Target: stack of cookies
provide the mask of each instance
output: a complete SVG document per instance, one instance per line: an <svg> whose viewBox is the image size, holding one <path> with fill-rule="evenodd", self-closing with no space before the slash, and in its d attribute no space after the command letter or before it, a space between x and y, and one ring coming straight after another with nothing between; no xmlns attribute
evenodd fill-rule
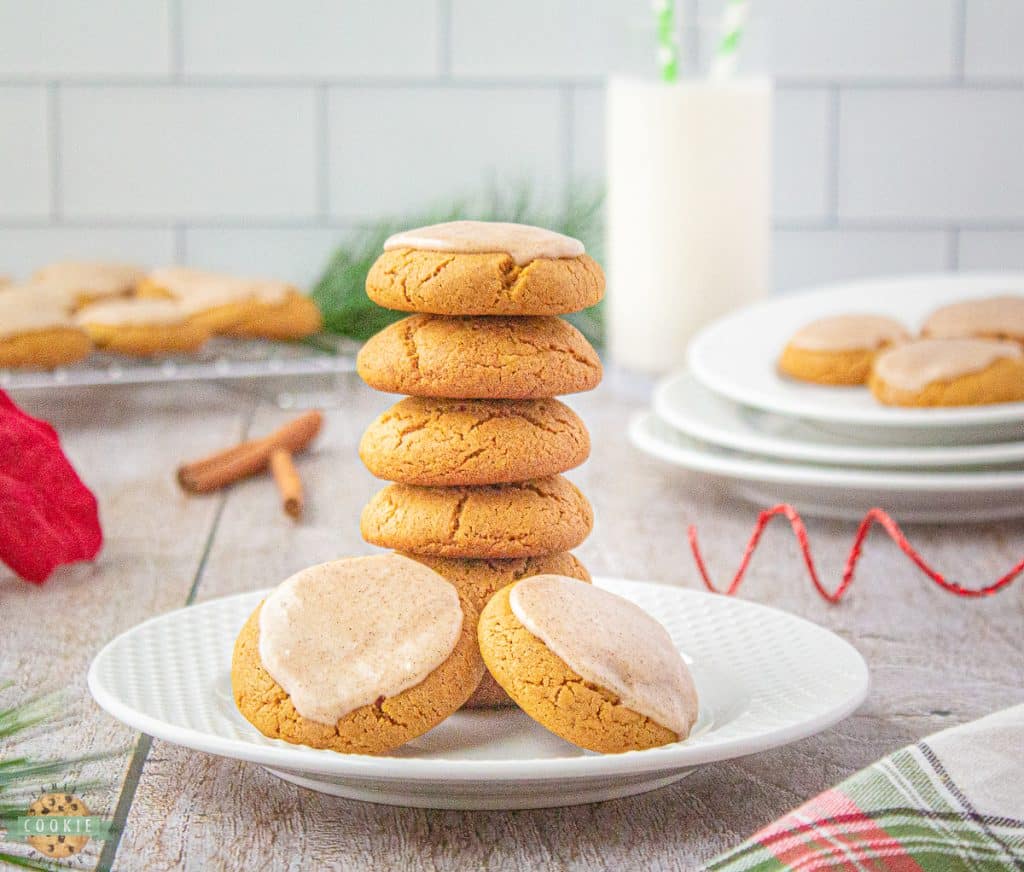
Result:
<svg viewBox="0 0 1024 872"><path fill-rule="evenodd" d="M560 474L581 464L589 456L590 439L582 420L555 396L593 389L603 375L599 358L582 334L560 316L598 303L604 291L604 274L577 240L546 230L522 225L464 221L426 227L392 236L367 278L367 294L379 305L413 314L381 331L364 345L358 359L358 373L372 388L408 395L374 421L361 439L360 455L371 473L390 482L363 510L361 525L366 542L405 553L445 576L474 608L480 610L495 591L528 575L553 574L589 580L587 571L569 551L584 540L592 528L593 513L585 497ZM506 705L510 700L488 674L467 705Z"/></svg>

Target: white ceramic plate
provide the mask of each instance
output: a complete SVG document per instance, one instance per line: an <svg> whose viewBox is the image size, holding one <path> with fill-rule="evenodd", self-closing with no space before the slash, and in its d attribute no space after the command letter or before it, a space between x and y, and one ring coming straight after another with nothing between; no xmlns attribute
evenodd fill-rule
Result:
<svg viewBox="0 0 1024 872"><path fill-rule="evenodd" d="M658 416L681 433L716 446L790 460L842 465L913 468L930 467L961 468L991 465L1024 464L1024 440L1017 442L939 446L900 446L865 444L823 429L812 422L738 405L706 389L687 370L667 377L658 384L653 395L653 407Z"/></svg>
<svg viewBox="0 0 1024 872"><path fill-rule="evenodd" d="M1007 403L984 406L918 409L887 407L876 402L867 389L810 385L779 375L775 364L786 342L798 328L819 317L855 312L873 312L897 317L915 332L933 309L950 302L1005 293L1024 294L1024 273L953 274L941 274L856 282L782 296L745 308L708 326L695 337L688 350L689 368L698 381L716 393L743 405L828 423L831 429L873 441L930 444L972 441L1018 441L1024 439L1024 403Z"/></svg>
<svg viewBox="0 0 1024 872"><path fill-rule="evenodd" d="M1024 516L1024 470L961 472L908 472L895 470L844 468L782 461L758 457L711 446L683 435L650 411L634 415L629 431L632 442L644 452L682 468L718 476L728 481L735 492L764 509L778 503L790 503L806 515L859 521L870 507L881 507L899 522L954 522L983 521Z"/></svg>
<svg viewBox="0 0 1024 872"><path fill-rule="evenodd" d="M268 591L247 593L179 610L147 621L113 640L95 657L87 677L95 701L118 719L152 736L197 750L261 764L282 778L312 789L349 798L397 805L469 809L505 809L570 805L631 795L676 782L697 766L761 751L819 732L850 714L865 697L869 682L866 664L854 648L827 630L783 612L744 601L664 585L597 578L594 582L632 600L662 622L691 666L701 700L698 724L688 741L646 751L604 755L583 751L561 740L517 710L461 712L389 756L345 755L265 738L237 713L230 690L230 659L234 640L244 621Z"/></svg>

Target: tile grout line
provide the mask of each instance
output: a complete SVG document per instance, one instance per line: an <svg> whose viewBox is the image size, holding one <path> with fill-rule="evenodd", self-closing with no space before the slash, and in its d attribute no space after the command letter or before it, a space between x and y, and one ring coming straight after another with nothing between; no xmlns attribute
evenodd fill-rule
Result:
<svg viewBox="0 0 1024 872"><path fill-rule="evenodd" d="M452 60L451 56L452 28L452 0L437 0L438 24L437 56L438 70L438 78L443 81L447 81L451 79Z"/></svg>
<svg viewBox="0 0 1024 872"><path fill-rule="evenodd" d="M173 82L178 83L182 81L184 68L184 39L182 23L183 19L183 12L181 0L169 0L168 13L168 31L169 47L170 77Z"/></svg>
<svg viewBox="0 0 1024 872"><path fill-rule="evenodd" d="M122 785L112 823L113 838L105 841L96 870L111 870L119 848L120 843L154 738L141 732ZM221 495L184 605L188 606L193 604L211 552L231 491L227 490ZM240 440L247 438L256 412L257 402L253 401L250 406L244 419Z"/></svg>
<svg viewBox="0 0 1024 872"><path fill-rule="evenodd" d="M572 86L564 86L561 97L563 117L563 153L562 157L564 185L564 205L568 208L570 192L575 181L575 99L576 89Z"/></svg>
<svg viewBox="0 0 1024 872"><path fill-rule="evenodd" d="M963 84L966 78L966 50L967 28L967 0L955 0L954 7L954 19L952 57L954 78L959 84Z"/></svg>
<svg viewBox="0 0 1024 872"><path fill-rule="evenodd" d="M960 245L960 229L956 227L948 230L948 239L947 244L948 248L947 255L947 268L952 271L960 271L960 257L959 253Z"/></svg>
<svg viewBox="0 0 1024 872"><path fill-rule="evenodd" d="M48 135L50 198L49 207L51 220L57 224L61 223L63 194L61 182L62 172L61 131L61 85L55 81L47 85L47 117L49 129Z"/></svg>

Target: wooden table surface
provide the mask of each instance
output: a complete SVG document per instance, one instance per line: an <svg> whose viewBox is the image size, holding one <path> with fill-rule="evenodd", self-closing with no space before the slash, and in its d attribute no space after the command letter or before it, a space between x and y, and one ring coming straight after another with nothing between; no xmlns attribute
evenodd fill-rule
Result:
<svg viewBox="0 0 1024 872"><path fill-rule="evenodd" d="M1024 700L1024 647L1021 636L1024 583L985 600L966 601L942 592L926 581L882 533L870 537L853 592L840 606L827 606L811 589L785 522L776 522L763 541L741 596L785 609L828 627L853 643L869 662L873 683L869 698L855 715L824 733L773 751L701 769L679 783L646 795L585 806L515 812L459 812L397 808L331 798L284 783L257 766L208 756L139 735L120 725L90 701L84 679L91 657L112 637L153 615L195 602L272 585L313 562L369 551L357 532L359 510L378 485L357 460L356 445L366 423L393 400L342 376L317 449L298 461L308 488L307 516L297 525L282 516L271 481L257 478L217 495L187 498L173 483L176 462L209 452L248 434L263 434L293 414L237 387L189 384L19 393L15 398L27 411L54 422L74 463L99 497L107 542L98 562L61 571L41 588L0 574L0 676L16 679L19 693L67 685L69 724L26 744L39 753L68 755L122 748L125 754L87 768L112 785L92 793L95 813L111 815L124 826L121 837L90 854L92 864L126 870L376 868L410 869L633 868L693 869L807 798L906 742ZM697 587L700 583L685 541L687 524L698 523L708 566L722 581L733 572L756 516L756 509L726 495L711 481L662 466L630 447L624 433L628 416L646 402L646 385L613 374L598 391L569 400L592 428L592 460L571 476L591 498L598 518L594 534L577 552L592 572ZM1024 551L1024 523L908 527L912 540L939 569L967 584L981 585L1003 573ZM814 551L827 583L837 582L855 528L851 523L808 521Z"/></svg>

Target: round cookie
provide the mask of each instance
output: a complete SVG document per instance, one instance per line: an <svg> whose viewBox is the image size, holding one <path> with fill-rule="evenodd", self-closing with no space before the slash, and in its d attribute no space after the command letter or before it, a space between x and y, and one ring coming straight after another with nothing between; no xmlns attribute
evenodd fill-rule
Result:
<svg viewBox="0 0 1024 872"><path fill-rule="evenodd" d="M87 305L94 302L129 296L146 275L141 268L127 264L104 262L61 262L42 267L33 276L33 281L58 288L68 295L75 307Z"/></svg>
<svg viewBox="0 0 1024 872"><path fill-rule="evenodd" d="M527 482L487 486L428 488L402 484L389 485L374 496L361 513L361 531L364 539L371 544L427 556L476 558L511 558L535 556L569 550L582 542L592 529L593 514L589 503L580 491L561 475Z"/></svg>
<svg viewBox="0 0 1024 872"><path fill-rule="evenodd" d="M866 314L862 315L844 315L821 318L801 328L790 340L784 349L778 362L778 369L786 375L804 381L828 385L860 385L866 382L870 374L872 363L879 352L889 347L909 340L911 336L900 322L884 316Z"/></svg>
<svg viewBox="0 0 1024 872"><path fill-rule="evenodd" d="M87 334L72 321L63 300L45 293L35 293L30 285L12 289L5 289L0 298L0 369L15 368L51 369L75 363L88 355L92 350L92 344Z"/></svg>
<svg viewBox="0 0 1024 872"><path fill-rule="evenodd" d="M1024 349L1014 342L982 339L923 339L893 349L877 357L868 386L877 400L886 405L922 407L978 405L1024 401Z"/></svg>
<svg viewBox="0 0 1024 872"><path fill-rule="evenodd" d="M357 356L357 372L370 386L382 391L414 396L465 399L528 399L549 397L594 389L601 380L602 368L597 354L577 328L557 317L486 317L448 318L423 314L410 316L382 330L365 344Z"/></svg>
<svg viewBox="0 0 1024 872"><path fill-rule="evenodd" d="M511 583L533 575L552 574L573 578L589 583L591 579L589 573L580 561L571 553L559 553L527 558L498 560L482 560L428 557L412 554L403 555L426 565L446 578L480 611L495 592ZM513 705L514 703L489 672L485 672L477 688L465 704L463 708L481 708Z"/></svg>
<svg viewBox="0 0 1024 872"><path fill-rule="evenodd" d="M85 330L96 347L109 352L131 356L144 357L170 353L184 353L197 351L209 337L209 332L192 321L175 301L156 299L131 299L92 304L80 309L74 320Z"/></svg>
<svg viewBox="0 0 1024 872"><path fill-rule="evenodd" d="M385 250L371 268L366 281L367 296L383 307L402 311L446 315L556 315L578 311L598 303L603 296L605 281L600 265L584 253L584 246L578 240L538 227L498 222L456 221L397 233L385 242Z"/></svg>
<svg viewBox="0 0 1024 872"><path fill-rule="evenodd" d="M590 437L580 417L562 403L553 399L523 400L459 400L410 397L401 401L379 416L364 433L359 448L360 457L373 475L386 480L425 486L452 486L505 483L547 476L573 469L587 459L590 449Z"/></svg>
<svg viewBox="0 0 1024 872"><path fill-rule="evenodd" d="M687 670L663 628L634 605L611 594L588 586L563 602L570 580L549 575L535 576L500 589L485 606L478 625L479 644L487 668L514 701L535 720L564 739L589 750L610 753L650 748L686 739L697 716L696 692ZM518 618L511 598L518 585L534 585L569 622L579 618L581 631L600 641L593 648L611 661L611 671L664 713L671 714L676 730L663 724L669 717L655 718L623 703L622 695L593 680L586 679ZM580 595L614 607L610 621L606 612L598 629L589 619L588 601L579 601ZM645 660L652 644L669 645L658 662Z"/></svg>
<svg viewBox="0 0 1024 872"><path fill-rule="evenodd" d="M245 337L276 339L298 339L318 331L322 325L321 315L315 303L292 286L282 282L237 277L185 267L169 267L154 271L139 285L138 296L150 298L169 298L177 300L195 323L214 333Z"/></svg>
<svg viewBox="0 0 1024 872"><path fill-rule="evenodd" d="M922 327L922 336L929 338L980 338L1010 340L1024 344L1024 296L1000 296L990 298L958 302L942 307L931 314Z"/></svg>
<svg viewBox="0 0 1024 872"><path fill-rule="evenodd" d="M49 793L42 796L30 805L27 811L27 816L87 817L91 815L89 808L79 799L71 794ZM51 858L60 859L70 857L82 851L90 839L88 835L64 835L56 833L49 833L44 835L30 836L26 840L34 849Z"/></svg>
<svg viewBox="0 0 1024 872"><path fill-rule="evenodd" d="M331 724L300 714L292 697L268 671L261 646L261 610L278 591L273 592L249 617L235 642L231 674L234 699L239 710L264 736L344 753L383 754L430 730L461 706L477 686L484 671L474 635L478 614L468 597L456 596L463 616L455 643L449 654L419 682L391 696L383 696L351 710ZM354 627L337 638L347 638L358 632L363 621L368 631L355 641L367 647L391 641L392 627L374 625L374 609L359 610L359 604L375 598L382 603L393 595L395 581L403 579L436 593L436 583L449 584L427 567L396 554L339 560L303 571L285 582L283 587L312 572L341 573L344 583L325 591L323 612L335 603L361 611L334 625ZM340 683L337 664L346 663L360 679L372 673L375 681L381 669L377 657L372 663L351 664L345 655L316 678L332 686ZM312 657L311 662L324 663L319 650L303 636L304 627L296 627L285 654ZM418 640L400 639L398 673L407 668L409 646ZM352 584L370 585L356 601ZM286 613L289 622L296 609L288 604Z"/></svg>

